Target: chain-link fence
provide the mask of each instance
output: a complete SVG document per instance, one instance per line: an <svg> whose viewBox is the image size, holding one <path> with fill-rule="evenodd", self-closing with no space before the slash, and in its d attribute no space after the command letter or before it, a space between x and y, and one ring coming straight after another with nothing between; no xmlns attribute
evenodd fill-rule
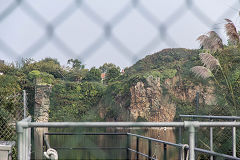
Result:
<svg viewBox="0 0 240 160"><path fill-rule="evenodd" d="M195 136L196 143L196 147L208 150L212 150L219 153L222 153L230 155L234 155L233 152L234 141L233 139L234 133L235 131L236 145L236 155L238 158L240 154L239 131L239 127L236 127L236 129L234 132L233 127L201 127L196 129L196 138ZM183 116L182 120L185 121L197 121L222 122L228 122L235 121L232 119L228 119L223 117L218 119L212 119L207 117L203 118L199 115L195 115L195 117L187 117ZM184 129L184 133L182 130L182 136L183 136L180 142L184 143L188 143L188 135L187 130ZM209 159L208 155L200 153L199 152L197 160L198 159ZM211 140L212 142L212 147L211 144Z"/></svg>
<svg viewBox="0 0 240 160"><path fill-rule="evenodd" d="M208 30L220 31L219 25L213 25L225 18L229 18L235 13L239 12L235 8L240 4L239 0L233 1L232 5L228 6L226 10L221 13L223 14L218 16L217 20L212 20L207 13L204 12L203 8L199 7L197 2L193 0L182 0L179 6L171 8L173 12L163 19L160 19L150 8L145 6L142 0L128 0L118 11L114 12L109 20L107 20L100 14L93 9L86 0L73 0L66 5L61 11L57 13L55 17L49 20L33 6L33 2L25 0L11 0L0 12L0 31L5 22L20 9L22 15L26 17L34 24L33 27L40 28L41 32L40 34L32 35L35 39L29 39L29 44L24 47L25 48L18 49L18 41L8 41L6 36L0 36L0 59L4 57L12 59L20 59L23 57L34 57L50 43L62 56L68 58L78 58L82 61L85 62L94 55L103 53L101 51L103 46L107 43L111 44L115 52L125 58L118 63L124 63L125 60L131 64L135 62L151 51L161 48L161 44L171 47L181 47L170 33L171 28L178 22L182 20L189 12L193 16L202 24L208 26ZM76 21L70 17L80 11L88 21L91 21L100 32L95 38L87 43L83 43L84 47L80 49L72 46L67 40L70 35L61 36L59 29L61 25L70 21L71 26L76 24L71 21ZM19 102L14 104L9 105L0 101L0 134L1 140L16 140L15 122L23 118L23 108L22 93L17 93L6 97L13 102ZM136 45L130 46L114 30L125 20L134 10L149 28L142 27L142 30L138 30L140 33L152 27L153 34L150 38L136 47ZM230 132L220 129L217 133L226 135L231 140ZM125 23L126 27L124 28L132 28L133 31L139 27L137 26L131 26L132 24ZM216 138L223 137L221 136L216 136L214 141L221 142ZM23 29L25 24L19 24ZM83 33L86 37L82 38L87 40L87 35ZM107 2L101 2L105 5L108 5ZM173 6L177 2L171 2ZM49 52L47 56L52 56ZM107 58L102 55L103 59ZM0 6L4 2L0 2ZM160 5L158 9L162 9ZM14 39L14 35L10 36ZM224 151L228 152L228 148ZM216 9L213 5L213 10ZM143 36L139 38L146 38ZM148 3L153 3L149 1ZM104 56L109 56L109 54ZM138 41L139 39L134 40Z"/></svg>
<svg viewBox="0 0 240 160"><path fill-rule="evenodd" d="M21 120L24 118L23 95L22 93L14 93L13 91L13 93L7 96L3 95L1 96L0 105L0 140L3 141L17 141L16 124L16 122ZM13 153L13 159L16 159L16 145L15 147L14 145L12 155ZM26 114L27 116L27 112L25 112Z"/></svg>
<svg viewBox="0 0 240 160"><path fill-rule="evenodd" d="M9 18L13 24L17 18L22 18L19 22L19 28L24 28L28 25L30 25L34 28L40 28L41 34L34 30L33 30L26 45L23 49L19 49L18 42L21 44L21 40L17 41L8 41L9 37L7 36L12 36L13 40L15 35L5 35L0 38L0 50L3 56L14 59L24 57L33 57L37 54L50 43L56 48L58 53L54 56L58 58L60 53L63 57L72 58L79 58L84 62L95 54L102 54L101 49L106 43L110 43L116 53L111 53L118 57L118 54L125 58L121 62L127 61L131 64L155 49L160 49L161 44L167 44L164 46L173 47L183 47L185 46L180 46L170 32L175 24L182 19L184 19L185 26L194 24L186 23L192 19L186 20L185 16L189 14L198 20L203 25L207 26L208 30L212 29L218 32L221 28L218 24L220 20L222 25L223 18L229 18L238 12L236 8L239 4L239 0L233 1L231 6L222 2L216 2L216 4L222 3L226 6L226 10L221 15L217 16L217 20L212 20L208 14L204 12L204 8L201 8L197 2L193 0L184 0L179 3L175 4L177 2L165 2L170 3L169 10L173 10L170 14L162 19L141 1L139 0L129 0L125 2L120 9L112 13L112 17L107 20L98 12L93 9L89 2L82 0L75 0L67 3L65 8L58 12L55 17L50 20L41 12L48 11L36 9L33 2L25 0L11 0L0 13L0 29ZM73 47L71 43L77 43L72 41L68 43L69 37L74 37L74 33L70 33L72 27L62 31L70 34L59 34L59 28L63 24L69 22L70 26L78 25L70 21L82 21L81 16L74 19L71 17L79 11L82 12L76 14L83 14L86 20L94 24L95 28L100 29L100 34L93 32L98 35L93 37L89 43L78 44L78 46L85 45L82 49ZM147 39L142 43L129 46L125 39L114 31L117 27L122 26L122 21L127 21L124 23L126 32L120 32L125 34L130 38L128 35L131 30L133 31L138 29L139 34L145 30L150 30L141 37L136 36L135 41L141 41L140 39ZM143 22L138 26L130 22L126 20L131 15L133 11L136 12L139 21L139 17ZM82 34L84 40L88 41L88 35L84 33L84 29L79 36ZM19 14L23 15L14 19L10 16L14 14ZM20 24L27 17L30 22L32 23ZM96 56L106 59L110 54ZM212 6L212 10L218 10L214 4L208 4ZM51 54L47 53L46 56L51 56L55 50L48 50L53 51ZM109 5L104 0L102 5ZM159 6L159 10L162 10L164 6ZM89 25L89 30L91 30L93 26ZM152 4L153 7L155 2L147 2ZM15 32L22 32L22 30L20 29ZM148 37L147 33L153 36ZM50 1L48 5L53 5ZM182 32L188 32L187 29ZM74 41L78 41L78 39L73 39ZM139 24L137 21L133 23ZM5 25L5 27L10 29L9 27ZM179 40L184 42L184 39ZM128 31L129 27L132 29ZM21 12L18 11L20 8Z"/></svg>

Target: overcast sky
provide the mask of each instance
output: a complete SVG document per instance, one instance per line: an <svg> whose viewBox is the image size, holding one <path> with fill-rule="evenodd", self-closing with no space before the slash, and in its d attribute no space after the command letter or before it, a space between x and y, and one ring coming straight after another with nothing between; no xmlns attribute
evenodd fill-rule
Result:
<svg viewBox="0 0 240 160"><path fill-rule="evenodd" d="M229 18L239 27L240 20L238 10L240 6L239 0L197 0L193 1L177 0L140 0L134 5L131 0L84 0L78 3L70 0L23 0L23 3L19 5L13 0L0 0L0 58L10 62L15 61L21 57L31 57L38 60L48 57L57 58L64 66L69 58L78 58L84 62L88 68L94 66L98 67L106 62L114 63L123 68L132 65L136 60L166 48L173 48L177 47L194 49L199 46L195 39L200 35L204 34L213 29L217 30L226 44L226 39L224 29L224 18ZM46 36L46 28L52 25L56 26L52 36ZM105 32L104 28L109 28L110 23L110 28L109 32Z"/></svg>

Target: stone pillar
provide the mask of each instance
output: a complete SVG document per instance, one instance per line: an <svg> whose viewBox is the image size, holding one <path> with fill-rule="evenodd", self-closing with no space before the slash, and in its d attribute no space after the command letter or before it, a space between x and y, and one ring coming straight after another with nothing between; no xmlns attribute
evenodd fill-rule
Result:
<svg viewBox="0 0 240 160"><path fill-rule="evenodd" d="M35 89L35 99L34 114L34 118L35 122L48 122L49 116L50 97L51 89L51 85L36 84ZM36 128L34 131L34 139L35 155L35 159L42 159L43 157L43 134L46 132L48 132L48 128Z"/></svg>

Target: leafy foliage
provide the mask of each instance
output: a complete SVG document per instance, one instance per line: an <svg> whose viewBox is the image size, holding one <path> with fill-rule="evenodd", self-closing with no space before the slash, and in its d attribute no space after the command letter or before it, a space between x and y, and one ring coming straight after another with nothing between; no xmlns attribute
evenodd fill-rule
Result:
<svg viewBox="0 0 240 160"><path fill-rule="evenodd" d="M103 65L98 68L100 69L102 73L107 73L110 69L115 68L120 71L120 67L119 67L112 63L104 63Z"/></svg>
<svg viewBox="0 0 240 160"><path fill-rule="evenodd" d="M86 77L83 79L86 81L93 81L100 82L101 80L101 73L100 69L98 69L94 67L93 68L92 67L88 73L87 71Z"/></svg>
<svg viewBox="0 0 240 160"><path fill-rule="evenodd" d="M95 110L97 105L103 94L104 88L102 84L93 82L74 83L72 82L63 82L61 83L55 84L52 91L51 100L51 104L50 113L51 121L81 121L84 116L85 115L89 113L87 112L95 108Z"/></svg>
<svg viewBox="0 0 240 160"><path fill-rule="evenodd" d="M118 68L112 67L114 68L110 68L106 73L106 81L108 84L108 82L116 80L120 75L120 70Z"/></svg>

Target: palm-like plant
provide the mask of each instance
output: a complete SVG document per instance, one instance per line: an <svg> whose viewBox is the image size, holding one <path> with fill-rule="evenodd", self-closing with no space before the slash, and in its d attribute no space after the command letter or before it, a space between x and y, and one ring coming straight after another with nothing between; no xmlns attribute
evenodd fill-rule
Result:
<svg viewBox="0 0 240 160"><path fill-rule="evenodd" d="M209 32L205 35L202 35L197 38L197 41L199 41L202 48L205 49L213 51L215 51L223 49L223 45L222 40L219 36L215 31L211 31Z"/></svg>
<svg viewBox="0 0 240 160"><path fill-rule="evenodd" d="M213 78L221 90L222 88L222 87L219 82L214 75L212 71L218 69L218 68L220 69L223 76L227 85L227 87L231 95L235 109L235 114L237 114L237 106L234 93L233 94L233 90L232 85L224 72L222 67L221 66L219 62L215 57L208 53L200 53L200 59L204 66L196 66L191 68L191 70L194 74L195 72L196 77L200 77L204 79L206 79L210 77L214 77ZM222 94L224 95L224 98L227 102L226 98L226 94Z"/></svg>
<svg viewBox="0 0 240 160"><path fill-rule="evenodd" d="M223 76L227 85L227 87L231 95L231 98L235 107L236 112L234 113L237 114L237 106L234 93L233 94L233 89L232 85L226 75L218 60L215 57L208 53L201 53L199 54L201 62L205 65L201 66L196 66L190 69L198 77L202 77L200 78L206 79L210 77L213 77L217 85L221 88L224 86L221 86L216 78L212 72L213 70L220 69ZM216 32L213 31L209 31L207 35L202 35L197 38L197 39L200 43L200 44L203 49L207 49L211 51L217 51L215 50L223 49L223 44L221 39ZM226 22L225 27L226 33L229 39L229 42L233 45L238 45L240 42L240 38L236 28L232 21L229 19L225 19L227 23ZM224 95L225 100L227 101L226 99L226 95Z"/></svg>
<svg viewBox="0 0 240 160"><path fill-rule="evenodd" d="M227 25L226 23L225 26L226 33L229 39L229 42L234 45L238 45L240 41L239 35L235 26L231 20L227 19L224 19L227 21Z"/></svg>

